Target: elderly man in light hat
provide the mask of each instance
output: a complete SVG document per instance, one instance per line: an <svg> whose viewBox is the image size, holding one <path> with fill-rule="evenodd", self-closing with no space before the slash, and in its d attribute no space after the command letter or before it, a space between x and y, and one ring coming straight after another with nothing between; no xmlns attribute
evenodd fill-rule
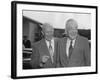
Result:
<svg viewBox="0 0 100 80"><path fill-rule="evenodd" d="M32 49L33 54L32 52L31 62L32 68L53 68L57 67L57 58L58 60L57 55L57 49L58 39L56 39L52 36L54 36L54 31L53 26L48 23L44 23L42 27L43 32L44 36L45 37L41 40L35 43L32 48L33 50Z"/></svg>
<svg viewBox="0 0 100 80"><path fill-rule="evenodd" d="M61 67L73 67L86 66L90 66L91 64L91 57L90 52L88 39L84 37L79 35L78 32L78 24L76 20L72 19L68 19L66 23L65 32L67 36L61 39L59 43L58 51L59 55L59 62Z"/></svg>

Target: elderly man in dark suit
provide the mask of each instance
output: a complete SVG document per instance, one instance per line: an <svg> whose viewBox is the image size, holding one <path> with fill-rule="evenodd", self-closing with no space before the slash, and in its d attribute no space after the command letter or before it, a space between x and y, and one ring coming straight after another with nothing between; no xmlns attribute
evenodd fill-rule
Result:
<svg viewBox="0 0 100 80"><path fill-rule="evenodd" d="M37 42L33 44L32 48L33 50L32 49L33 54L32 52L31 62L32 68L55 68L57 65L57 48L58 40L53 37L54 31L53 27L51 27L53 26L48 23L44 23L42 27L44 35L44 38Z"/></svg>
<svg viewBox="0 0 100 80"><path fill-rule="evenodd" d="M78 32L78 26L77 22L73 19L69 19L66 24L65 30L66 36L67 37L62 38L59 43L58 51L59 55L59 60L58 58L59 62L59 66L62 67L73 67L86 66L90 66L91 58L89 57L91 57L89 48L89 44L88 39L84 37L79 35Z"/></svg>

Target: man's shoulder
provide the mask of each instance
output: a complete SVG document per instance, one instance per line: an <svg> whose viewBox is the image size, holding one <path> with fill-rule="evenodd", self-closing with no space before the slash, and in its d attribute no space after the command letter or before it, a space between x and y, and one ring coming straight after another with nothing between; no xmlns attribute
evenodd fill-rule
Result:
<svg viewBox="0 0 100 80"><path fill-rule="evenodd" d="M60 38L55 37L54 39L55 41L59 41Z"/></svg>
<svg viewBox="0 0 100 80"><path fill-rule="evenodd" d="M34 43L33 42L33 46L37 46L41 45L41 42L42 44L44 39L41 39L41 40Z"/></svg>
<svg viewBox="0 0 100 80"><path fill-rule="evenodd" d="M63 37L58 40L61 41L61 42L67 40L67 37Z"/></svg>
<svg viewBox="0 0 100 80"><path fill-rule="evenodd" d="M58 38L57 41L59 45L60 43L60 45L64 43L65 43L67 38L65 37L61 38Z"/></svg>
<svg viewBox="0 0 100 80"><path fill-rule="evenodd" d="M78 38L82 41L88 41L88 38L87 38L83 36L79 35Z"/></svg>
<svg viewBox="0 0 100 80"><path fill-rule="evenodd" d="M57 42L61 42L64 38L55 38L53 39Z"/></svg>

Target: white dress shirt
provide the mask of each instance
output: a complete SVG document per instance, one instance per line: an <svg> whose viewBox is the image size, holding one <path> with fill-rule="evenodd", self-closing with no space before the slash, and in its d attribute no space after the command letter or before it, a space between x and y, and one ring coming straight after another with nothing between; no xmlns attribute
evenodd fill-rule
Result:
<svg viewBox="0 0 100 80"><path fill-rule="evenodd" d="M69 49L71 41L68 37L67 39L66 48L66 55L69 56ZM74 49L75 41L76 39L72 40L72 46Z"/></svg>
<svg viewBox="0 0 100 80"><path fill-rule="evenodd" d="M54 50L54 39L51 40L51 44L50 43L50 41L46 40L46 42L48 49L49 50L52 62L53 63ZM51 45L52 49L51 51L50 49L50 45Z"/></svg>
<svg viewBox="0 0 100 80"><path fill-rule="evenodd" d="M54 39L51 40L51 44L53 51L54 54ZM49 41L47 40L45 40L48 48L49 50Z"/></svg>

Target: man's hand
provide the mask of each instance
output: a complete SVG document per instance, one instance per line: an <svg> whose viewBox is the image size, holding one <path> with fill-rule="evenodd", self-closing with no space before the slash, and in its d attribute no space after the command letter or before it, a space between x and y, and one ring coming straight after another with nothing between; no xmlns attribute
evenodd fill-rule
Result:
<svg viewBox="0 0 100 80"><path fill-rule="evenodd" d="M42 63L46 63L49 58L50 57L45 55L43 56L42 57Z"/></svg>
<svg viewBox="0 0 100 80"><path fill-rule="evenodd" d="M46 63L49 58L49 56L45 56L47 55L43 56L42 55L42 60L40 64L40 66L42 69L45 63Z"/></svg>

